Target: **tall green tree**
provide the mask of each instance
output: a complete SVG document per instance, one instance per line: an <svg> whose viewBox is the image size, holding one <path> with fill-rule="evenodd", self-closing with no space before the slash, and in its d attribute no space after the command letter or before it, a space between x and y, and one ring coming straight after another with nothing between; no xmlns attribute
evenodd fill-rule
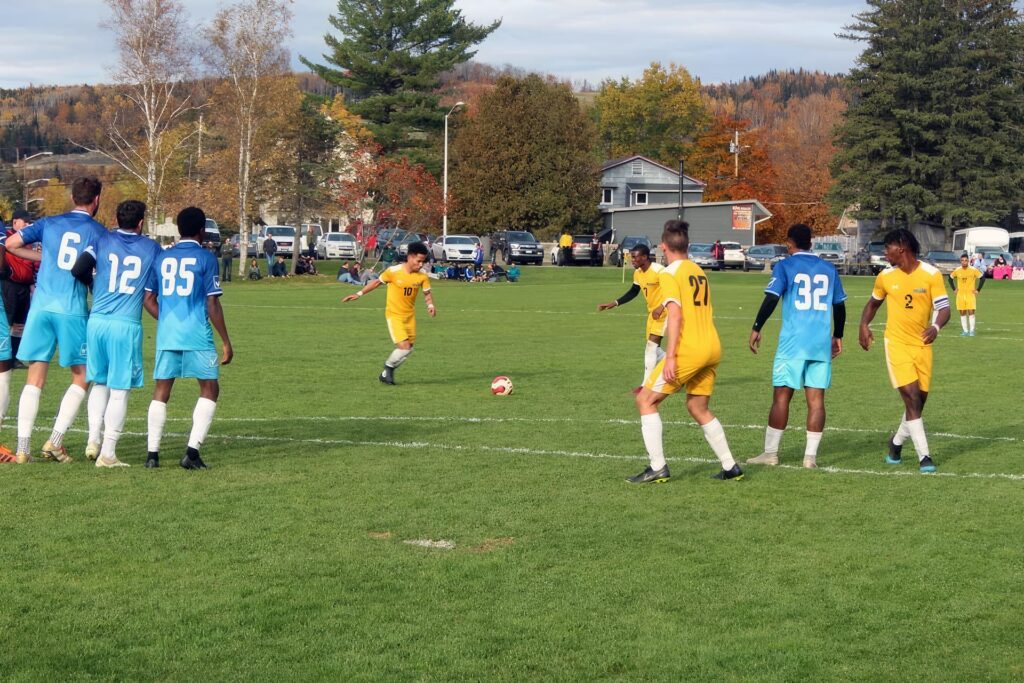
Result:
<svg viewBox="0 0 1024 683"><path fill-rule="evenodd" d="M640 154L672 167L690 152L693 143L711 120L701 97L699 80L693 78L684 67L670 64L668 69L656 62L650 65L639 80L633 82L628 78L604 82L595 101L595 111L604 157L611 158Z"/></svg>
<svg viewBox="0 0 1024 683"><path fill-rule="evenodd" d="M1019 14L1009 0L868 0L869 10L857 15L843 37L864 42L866 46L848 80L854 97L838 132L839 150L833 162L834 184L828 198L837 211L856 204L860 217L881 218L883 227L923 220L940 223L950 232L958 226L991 222L1007 214L1013 205L1020 203L1024 179L1018 161L1024 147L1020 124L1024 117L1021 74L1021 54L1024 43Z"/></svg>
<svg viewBox="0 0 1024 683"><path fill-rule="evenodd" d="M304 58L303 63L330 83L343 87L351 94L348 104L349 109L364 120L385 153L394 156L406 155L438 167L436 152L427 151L436 146L437 133L443 127L444 111L438 107L439 75L476 55L473 49L500 25L500 20L483 27L466 21L452 0L338 0L338 13L328 20L341 36L325 35L330 53L323 55L328 65L316 64Z"/></svg>
<svg viewBox="0 0 1024 683"><path fill-rule="evenodd" d="M452 218L457 230L475 232L503 229L530 229L539 237L553 237L565 229L593 229L598 221L599 169L594 156L596 137L592 123L583 112L569 87L531 75L521 79L502 77L492 92L482 97L475 117L458 123L452 148L453 166L450 185Z"/></svg>

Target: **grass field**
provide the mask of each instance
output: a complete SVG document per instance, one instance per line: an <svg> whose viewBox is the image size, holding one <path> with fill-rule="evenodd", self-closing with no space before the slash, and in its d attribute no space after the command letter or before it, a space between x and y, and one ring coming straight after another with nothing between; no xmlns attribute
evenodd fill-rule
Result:
<svg viewBox="0 0 1024 683"><path fill-rule="evenodd" d="M847 279L851 300L845 352L836 362L818 471L802 471L804 407L795 401L778 468L748 468L744 482L712 482L718 463L677 398L664 404L665 439L674 478L666 485L635 487L623 481L646 463L631 390L642 369L643 313L640 301L599 315L595 306L624 292L619 270L527 268L519 285L437 283L438 318L419 317L418 349L398 373L399 387L382 387L375 378L390 347L383 321L383 291L343 306L337 302L354 288L322 279L228 283L223 301L237 356L223 371L217 418L202 453L212 470L196 473L171 466L184 448L197 389L181 383L172 395L161 471L144 470L145 416L151 385L133 395L119 454L133 468L99 472L87 462L0 467L0 680L624 680L913 681L1022 680L1024 482L1022 396L1024 381L1024 282L988 282L980 298L978 337L961 339L956 316L937 342L933 391L924 415L939 475L919 475L911 452L901 468L883 465L884 445L903 408L886 377L880 342L869 354L856 346L856 322L870 290L870 278ZM713 304L725 351L712 404L740 461L761 451L778 317L766 326L766 345L755 358L745 346L766 275L711 274ZM44 394L34 447L43 443L67 379L55 371ZM507 399L489 396L490 378L510 374L517 388ZM84 447L84 405L67 445L77 456ZM413 540L451 541L450 550L409 545ZM15 413L24 373L17 372L9 413ZM153 328L147 322L147 367L152 368ZM16 421L9 416L1 437L12 443Z"/></svg>

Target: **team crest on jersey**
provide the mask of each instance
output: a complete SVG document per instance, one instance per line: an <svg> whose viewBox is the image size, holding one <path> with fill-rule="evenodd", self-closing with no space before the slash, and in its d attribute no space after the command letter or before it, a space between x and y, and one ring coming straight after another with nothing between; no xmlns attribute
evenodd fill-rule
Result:
<svg viewBox="0 0 1024 683"><path fill-rule="evenodd" d="M86 356L87 354L87 343L82 343L80 349L80 355L82 356Z"/></svg>
<svg viewBox="0 0 1024 683"><path fill-rule="evenodd" d="M215 287L220 288L220 280L219 276L214 276L214 281Z"/></svg>

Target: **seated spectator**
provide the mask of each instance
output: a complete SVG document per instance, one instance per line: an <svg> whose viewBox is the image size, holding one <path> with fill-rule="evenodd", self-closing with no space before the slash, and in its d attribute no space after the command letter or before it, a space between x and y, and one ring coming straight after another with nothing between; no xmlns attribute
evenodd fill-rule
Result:
<svg viewBox="0 0 1024 683"><path fill-rule="evenodd" d="M275 261L271 269L270 277L287 277L288 274L286 270L284 257L279 255L275 257Z"/></svg>
<svg viewBox="0 0 1024 683"><path fill-rule="evenodd" d="M458 279L459 273L454 265L450 264L445 268L445 278L451 280Z"/></svg>
<svg viewBox="0 0 1024 683"><path fill-rule="evenodd" d="M513 264L507 271L506 275L508 282L518 282L520 275L520 270L517 265Z"/></svg>
<svg viewBox="0 0 1024 683"><path fill-rule="evenodd" d="M358 284L363 285L374 280L378 279L377 273L371 268L363 270L360 270L357 279ZM356 264L355 268L359 268L359 264Z"/></svg>
<svg viewBox="0 0 1024 683"><path fill-rule="evenodd" d="M308 273L308 267L304 257L300 256L296 262L295 267L295 275L303 275Z"/></svg>
<svg viewBox="0 0 1024 683"><path fill-rule="evenodd" d="M304 266L305 274L312 275L317 275L319 274L316 267L315 259L310 256L305 256L300 259Z"/></svg>
<svg viewBox="0 0 1024 683"><path fill-rule="evenodd" d="M475 277L475 271L472 265L467 265L460 274L460 279L469 282L473 281Z"/></svg>
<svg viewBox="0 0 1024 683"><path fill-rule="evenodd" d="M258 280L262 278L261 272L256 258L252 258L249 266L248 275L248 279L253 280Z"/></svg>
<svg viewBox="0 0 1024 683"><path fill-rule="evenodd" d="M488 282L497 282L504 278L507 279L507 271L496 263L490 263L484 273L484 280Z"/></svg>

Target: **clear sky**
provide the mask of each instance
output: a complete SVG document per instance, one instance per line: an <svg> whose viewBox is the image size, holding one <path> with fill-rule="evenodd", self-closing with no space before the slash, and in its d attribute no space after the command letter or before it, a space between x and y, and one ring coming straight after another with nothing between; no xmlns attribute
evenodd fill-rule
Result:
<svg viewBox="0 0 1024 683"><path fill-rule="evenodd" d="M733 81L773 69L801 68L837 73L849 70L861 48L858 44L837 38L835 34L867 5L861 0L530 0L457 0L456 5L472 22L485 23L501 17L504 24L481 45L476 60L500 66L506 64L595 84L606 78L635 77L652 61L681 63L705 83ZM102 0L41 0L37 3L2 0L5 38L0 44L0 87L51 84L97 83L109 80L108 69L116 59L109 32L97 26L109 13ZM295 0L291 51L296 67L298 54L319 62L326 47L322 36L331 28L326 17L338 8L335 0ZM221 3L216 0L182 0L196 26L207 22Z"/></svg>

